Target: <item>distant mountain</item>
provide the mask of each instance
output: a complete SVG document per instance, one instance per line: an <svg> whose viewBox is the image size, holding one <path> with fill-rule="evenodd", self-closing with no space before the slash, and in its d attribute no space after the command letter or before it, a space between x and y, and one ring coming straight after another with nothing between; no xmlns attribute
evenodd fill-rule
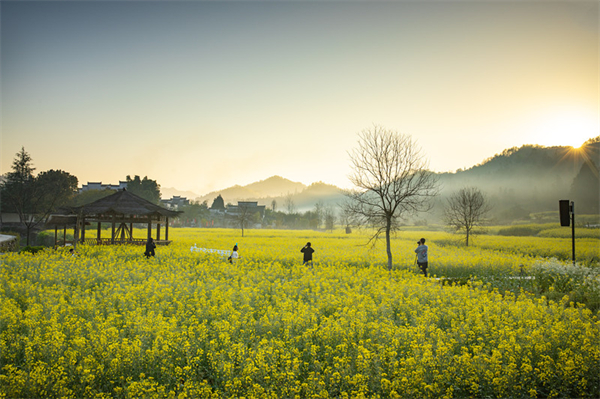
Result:
<svg viewBox="0 0 600 399"><path fill-rule="evenodd" d="M341 189L333 185L331 185L321 182L310 184L306 189L292 197L293 200L298 211L302 212L313 209L316 203L320 201L325 205L335 207L344 197ZM277 200L280 205L284 205L285 198L281 198L282 201Z"/></svg>
<svg viewBox="0 0 600 399"><path fill-rule="evenodd" d="M199 196L195 193L190 191L182 191L178 190L175 188L167 187L169 188L162 187L160 188L161 194L161 198L164 199L170 199L174 196L177 196L184 197L190 200L193 200Z"/></svg>
<svg viewBox="0 0 600 399"><path fill-rule="evenodd" d="M270 208L275 200L276 209L282 211L286 212L286 202L289 197L293 202L296 212L304 212L313 209L316 203L320 201L325 205L335 206L341 200L343 196L341 191L338 187L321 182L314 183L309 186L283 178L279 176L274 176L267 179L244 186L238 185L221 190L212 192L204 196L199 198L199 201L206 201L210 207L215 198L219 195L223 197L225 204L229 203L234 204L238 201L258 201L259 205L264 205Z"/></svg>
<svg viewBox="0 0 600 399"><path fill-rule="evenodd" d="M292 181L279 176L272 176L270 178L244 186L237 185L227 188L209 193L199 198L199 202L207 201L209 206L211 205L213 200L220 194L226 203L236 203L237 201L248 200L256 201L261 199L264 201L258 201L263 205L269 205L273 198L282 197L288 194L294 195L306 189L305 185L301 183Z"/></svg>
<svg viewBox="0 0 600 399"><path fill-rule="evenodd" d="M289 193L293 194L302 191L307 187L303 184L298 182L294 182L279 176L273 176L269 178L243 187L249 190L255 192L257 197L272 197L283 196Z"/></svg>
<svg viewBox="0 0 600 399"><path fill-rule="evenodd" d="M560 146L550 147L528 145L507 149L475 166L466 170L460 170L455 173L445 173L439 174L442 189L436 205L443 205L444 198L463 187L472 186L481 189L494 204L494 212L498 218L510 217L517 213L527 215L531 213L558 210L558 199L575 199L572 188L575 177L581 172L583 164L597 171L600 160L600 137L588 140L580 149ZM579 212L593 212L594 208L588 209L579 207ZM444 206L436 206L438 213Z"/></svg>
<svg viewBox="0 0 600 399"><path fill-rule="evenodd" d="M497 187L503 183L518 189L532 190L538 187L560 184L570 185L574 177L578 173L586 159L594 161L598 165L600 158L600 138L588 140L587 144L578 149L560 146L548 147L533 145L525 145L519 148L515 147L506 150L471 168L453 173L440 174L441 178L450 177L456 181L473 181L487 187Z"/></svg>
<svg viewBox="0 0 600 399"><path fill-rule="evenodd" d="M455 172L438 174L440 185L440 194L436 199L431 213L417 216L432 222L440 222L446 199L454 192L466 186L476 187L485 193L494 206L492 216L499 220L512 220L518 217L525 217L533 213L558 210L558 199L577 200L579 204L586 202L597 203L597 193L586 191L585 201L581 200L581 186L574 195L573 184L575 178L584 172L590 175L594 170L597 176L600 160L600 137L588 140L582 148L575 150L570 147L548 147L533 145L510 148L468 169ZM192 193L166 189L161 189L164 198L166 193L186 196L191 199L206 200L209 206L218 195L222 196L226 204L244 200L258 201L260 205L265 205L270 208L274 200L279 211L286 211L286 200L291 199L294 203L296 211L301 212L314 209L316 203L321 202L325 205L336 206L343 198L342 190L335 186L320 182L306 186L302 183L294 182L279 176L273 176L267 179L243 186L238 185L209 193L199 198ZM583 208L579 206L579 212L593 212L597 207Z"/></svg>

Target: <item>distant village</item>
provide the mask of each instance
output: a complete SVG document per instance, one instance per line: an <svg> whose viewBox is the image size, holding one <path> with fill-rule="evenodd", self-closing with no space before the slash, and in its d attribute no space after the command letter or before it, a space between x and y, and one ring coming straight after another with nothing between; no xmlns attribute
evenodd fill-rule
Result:
<svg viewBox="0 0 600 399"><path fill-rule="evenodd" d="M255 219L254 227L260 227L260 221L264 218L266 205L258 205L258 201L237 201L237 204L222 204L222 206L213 206L207 209L213 216L222 218L227 217L235 218L239 216L241 211L253 215L259 214ZM83 185L78 191L80 193L91 190L120 190L127 189L127 181L119 181L119 184L105 184L101 182L89 182ZM190 201L187 197L173 195L170 199L161 199L159 204L167 209L175 211L181 210L185 206L190 205ZM198 220L194 224L198 225Z"/></svg>
<svg viewBox="0 0 600 399"><path fill-rule="evenodd" d="M35 210L17 198L20 191L8 184L7 178L12 172L0 177L3 204L0 214L0 230L21 232L26 235L47 229L49 217L65 205L75 209L92 204L103 197L126 190L161 208L158 213L170 214L169 220L153 224L174 227L201 227L272 228L332 230L336 225L349 229L352 221L341 206L344 194L340 188L319 182L307 186L276 176L244 186L235 186L194 198L178 194L188 194L174 189L169 192L170 198L161 198L160 185L154 180L137 176L113 183L89 182L79 187L76 176L60 170L41 171L34 180L57 198L36 199ZM589 226L597 226L598 205L598 168L595 163L600 150L600 138L593 138L578 153L562 147L548 148L532 145L508 149L469 169L436 174L442 189L437 197L432 199L431 208L427 213L414 216L409 214L402 219L401 224L420 226L442 224L446 205L452 194L465 187L473 187L485 194L491 206L488 218L499 224L538 222L556 222L557 199L568 199L577 203L578 221ZM16 157L26 164L32 160L23 147ZM33 178L32 168L25 168L23 173Z"/></svg>

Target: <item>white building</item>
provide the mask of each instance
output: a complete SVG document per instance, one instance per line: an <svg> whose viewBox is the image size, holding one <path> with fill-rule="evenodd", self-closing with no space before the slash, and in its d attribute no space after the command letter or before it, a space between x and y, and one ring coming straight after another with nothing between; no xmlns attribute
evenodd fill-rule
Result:
<svg viewBox="0 0 600 399"><path fill-rule="evenodd" d="M104 190L108 189L117 191L122 189L127 188L127 181L119 181L119 185L109 184L104 184L101 182L89 182L81 187L78 192L82 192L90 190Z"/></svg>
<svg viewBox="0 0 600 399"><path fill-rule="evenodd" d="M185 197L178 196L174 196L170 199L161 199L161 204L167 208L167 209L176 210L183 206L188 205L189 205L190 201Z"/></svg>

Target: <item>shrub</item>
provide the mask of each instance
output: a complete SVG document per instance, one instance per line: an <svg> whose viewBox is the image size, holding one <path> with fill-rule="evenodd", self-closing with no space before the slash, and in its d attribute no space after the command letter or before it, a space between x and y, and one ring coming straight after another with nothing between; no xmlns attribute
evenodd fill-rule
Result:
<svg viewBox="0 0 600 399"><path fill-rule="evenodd" d="M11 240L4 241L0 243L0 252L13 252L18 250L19 246L20 239L20 235L17 233L9 232L7 233L1 233L4 235L14 236L15 238Z"/></svg>
<svg viewBox="0 0 600 399"><path fill-rule="evenodd" d="M25 246L24 248L19 251L19 253L28 253L35 254L44 250L47 247L41 246Z"/></svg>
<svg viewBox="0 0 600 399"><path fill-rule="evenodd" d="M505 236L536 236L544 228L540 226L528 225L526 226L513 226L502 228L498 230L498 235Z"/></svg>
<svg viewBox="0 0 600 399"><path fill-rule="evenodd" d="M55 230L46 230L40 232L36 235L35 244L39 246L53 247L55 244ZM65 240L72 242L73 240L73 231L67 233L66 236L63 236L63 231L59 231L57 237L57 245L62 247L65 243ZM89 230L87 233L89 234Z"/></svg>
<svg viewBox="0 0 600 399"><path fill-rule="evenodd" d="M41 231L36 235L35 242L38 246L53 246L54 244L54 231Z"/></svg>
<svg viewBox="0 0 600 399"><path fill-rule="evenodd" d="M588 267L577 264L570 264L553 258L551 259L536 261L531 268L531 273L534 277L534 285L538 293L546 296L550 299L559 299L568 294L571 301L578 303L585 303L591 310L596 311L600 310L600 270L596 267Z"/></svg>

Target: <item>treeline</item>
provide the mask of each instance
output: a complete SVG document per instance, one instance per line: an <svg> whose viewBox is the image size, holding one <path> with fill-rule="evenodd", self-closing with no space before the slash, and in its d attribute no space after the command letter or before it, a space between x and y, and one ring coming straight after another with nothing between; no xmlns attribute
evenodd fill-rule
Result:
<svg viewBox="0 0 600 399"><path fill-rule="evenodd" d="M471 168L450 173L437 174L440 185L439 195L433 199L431 210L416 217L403 220L405 224L436 224L444 222L444 210L453 194L466 187L475 187L484 194L491 205L490 218L497 223L509 223L517 219L526 220L541 212L557 211L559 199L567 199L575 202L576 214L600 214L600 179L598 173L600 158L600 136L589 140L579 150L568 147L548 147L529 145L508 149ZM19 227L0 219L0 229L17 230L28 239L32 232L42 229L49 215L64 207L74 207L93 202L114 192L110 190L89 190L78 193L78 178L62 170L49 170L35 174L32 157L22 148L16 155L10 172L0 177L0 214L12 213L18 215ZM332 229L335 224L345 226L350 224L345 221L338 206L343 196L338 188L322 183L315 183L300 192L276 198L269 198L264 211L245 220L241 225L296 229ZM236 227L241 223L225 211L227 207L220 194L209 207L208 200L192 202L177 209L183 213L175 222L179 226L218 227ZM126 176L127 190L158 205L161 199L160 186L154 179ZM286 180L278 177L258 183L276 185ZM215 201L223 202L222 209L217 209Z"/></svg>
<svg viewBox="0 0 600 399"><path fill-rule="evenodd" d="M111 190L91 190L78 193L78 180L76 176L61 170L48 170L36 174L32 158L28 152L22 147L13 160L11 171L2 176L0 182L0 231L16 231L24 237L29 246L32 234L43 229L50 215L63 209L68 213L68 208L80 206L97 200L115 192ZM160 203L160 186L157 182L146 177L142 179L138 176L126 176L127 189L133 193L155 204ZM4 220L8 214L16 215L18 222Z"/></svg>
<svg viewBox="0 0 600 399"><path fill-rule="evenodd" d="M155 204L160 204L161 194L159 185L156 180L149 179L146 175L143 179L136 175L132 179L129 174L126 177L127 187L127 191L139 196ZM75 206L79 206L93 202L109 195L114 194L114 190L109 189L101 190L95 190L93 189L80 192L73 197L72 204Z"/></svg>
<svg viewBox="0 0 600 399"><path fill-rule="evenodd" d="M241 224L245 222L245 227L262 227L284 229L316 229L333 230L336 224L345 224L337 207L317 201L312 209L304 212L296 211L293 204L288 203L287 211L278 211L276 201L271 202L270 208L266 207L260 211L255 211L242 221L239 210L230 211L233 204L225 204L222 195L217 195L209 206L207 200L201 202L192 200L189 204L178 208L182 213L174 222L175 227L222 227L239 228Z"/></svg>

